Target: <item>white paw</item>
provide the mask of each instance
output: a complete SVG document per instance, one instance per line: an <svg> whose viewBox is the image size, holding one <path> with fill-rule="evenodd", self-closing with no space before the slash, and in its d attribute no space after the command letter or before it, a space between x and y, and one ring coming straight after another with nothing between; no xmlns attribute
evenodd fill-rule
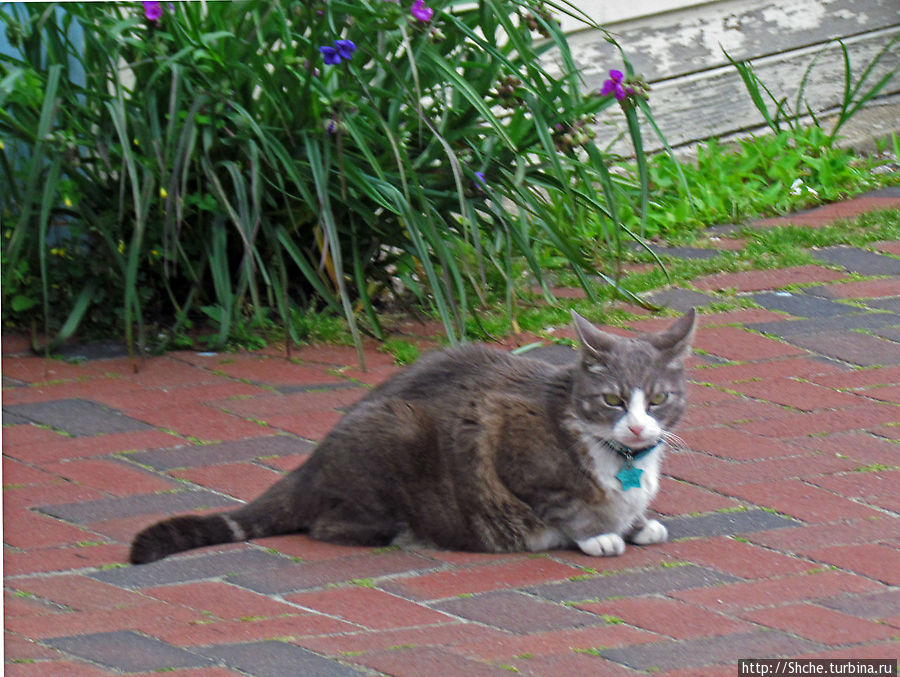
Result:
<svg viewBox="0 0 900 677"><path fill-rule="evenodd" d="M640 545L655 544L666 542L668 535L667 528L657 520L652 519L647 521L643 528L632 535L629 540L633 543Z"/></svg>
<svg viewBox="0 0 900 677"><path fill-rule="evenodd" d="M576 541L579 547L585 554L593 556L617 556L623 554L625 550L625 543L620 535L613 533L601 534L587 539Z"/></svg>

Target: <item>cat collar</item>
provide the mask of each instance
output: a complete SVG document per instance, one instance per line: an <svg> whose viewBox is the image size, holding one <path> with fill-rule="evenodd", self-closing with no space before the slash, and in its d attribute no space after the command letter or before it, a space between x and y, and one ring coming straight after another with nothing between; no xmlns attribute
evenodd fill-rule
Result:
<svg viewBox="0 0 900 677"><path fill-rule="evenodd" d="M633 449L613 440L603 440L606 446L617 454L625 459L625 464L620 471L616 474L616 478L619 480L623 490L628 490L632 488L640 488L640 480L643 470L634 466L634 461L643 457L658 448L659 443L646 447L638 449Z"/></svg>

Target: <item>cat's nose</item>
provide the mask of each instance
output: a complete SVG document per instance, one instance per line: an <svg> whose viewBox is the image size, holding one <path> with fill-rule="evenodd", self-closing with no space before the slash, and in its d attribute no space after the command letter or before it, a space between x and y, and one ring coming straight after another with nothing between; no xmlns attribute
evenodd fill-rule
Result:
<svg viewBox="0 0 900 677"><path fill-rule="evenodd" d="M637 424L632 424L627 426L629 431L636 437L640 437L644 430L644 426Z"/></svg>

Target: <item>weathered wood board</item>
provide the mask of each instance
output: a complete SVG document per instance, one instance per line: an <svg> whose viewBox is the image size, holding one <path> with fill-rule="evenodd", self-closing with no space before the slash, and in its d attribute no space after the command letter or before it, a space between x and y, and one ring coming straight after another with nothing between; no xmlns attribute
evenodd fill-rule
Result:
<svg viewBox="0 0 900 677"><path fill-rule="evenodd" d="M652 87L650 103L656 120L671 145L676 146L711 137L726 136L762 125L762 117L753 105L735 68L728 63L723 48L736 60L750 59L761 80L778 96L787 96L792 106L800 83L809 62L821 51L807 83L806 99L816 113L839 106L843 84L843 59L835 39L842 38L850 53L854 77L858 77L867 63L892 39L900 34L900 0L721 0L605 26L623 47L636 72L643 74ZM572 33L569 43L587 89L600 89L611 68L623 69L619 53L597 30ZM870 76L869 84L900 64L900 40ZM900 92L900 73L881 93L885 97ZM615 133L601 124L599 140L614 138ZM629 153L628 145L616 145L617 152ZM652 150L661 146L651 141L648 145Z"/></svg>

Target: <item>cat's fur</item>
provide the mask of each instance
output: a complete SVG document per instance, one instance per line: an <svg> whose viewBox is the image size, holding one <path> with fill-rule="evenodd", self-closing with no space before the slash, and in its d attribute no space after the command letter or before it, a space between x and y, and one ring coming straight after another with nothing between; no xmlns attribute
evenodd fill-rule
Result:
<svg viewBox="0 0 900 677"><path fill-rule="evenodd" d="M684 357L689 353L696 318L692 310L662 332L629 339L606 334L573 312L581 347L580 359L564 367L478 345L469 345L431 354L380 386L352 406L304 464L280 480L256 500L236 510L205 516L180 516L154 524L135 536L130 561L143 564L189 548L304 531L314 538L336 543L376 546L412 542L450 549L493 552L539 550L575 545L590 555L619 555L625 550L624 540L640 544L664 542L666 527L644 514L658 487L659 465L667 432L681 416L685 405ZM603 441L612 439L630 450L660 445L633 463L644 471L638 487L625 490L616 476L626 460Z"/></svg>

